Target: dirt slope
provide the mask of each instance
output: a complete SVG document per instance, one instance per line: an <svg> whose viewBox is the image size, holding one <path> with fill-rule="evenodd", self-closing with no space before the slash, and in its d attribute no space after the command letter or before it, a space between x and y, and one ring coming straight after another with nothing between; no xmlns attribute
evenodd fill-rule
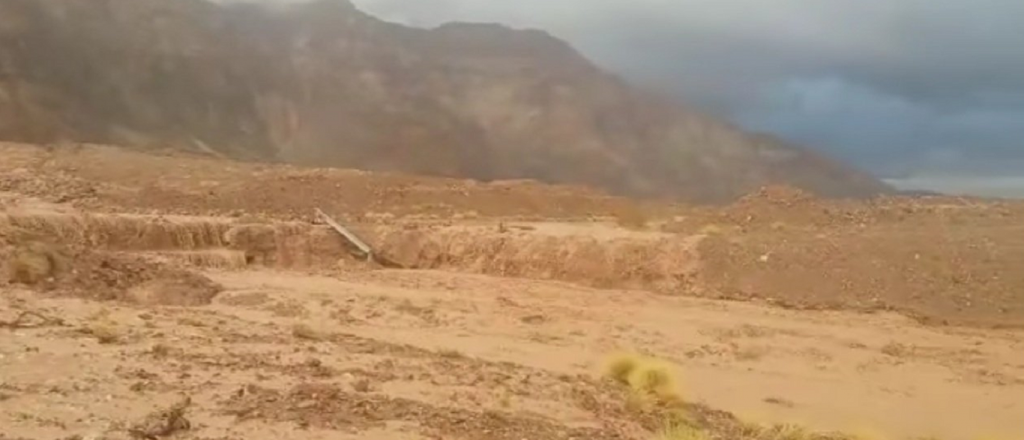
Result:
<svg viewBox="0 0 1024 440"><path fill-rule="evenodd" d="M381 22L342 0L322 0L269 11L246 5L218 6L202 0L98 0L0 0L0 139L39 142L70 140L140 146L170 146L240 158L484 179L535 179L547 182L588 185L623 194L717 201L733 199L767 183L787 183L829 196L865 196L889 190L882 182L823 157L763 136L752 136L655 95L637 90L599 70L563 42L539 31L517 31L490 25L452 24L428 31Z"/></svg>

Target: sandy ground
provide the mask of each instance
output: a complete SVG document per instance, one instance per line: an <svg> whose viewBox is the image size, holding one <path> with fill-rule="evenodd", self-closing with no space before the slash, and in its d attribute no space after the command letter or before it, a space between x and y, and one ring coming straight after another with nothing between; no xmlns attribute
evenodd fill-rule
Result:
<svg viewBox="0 0 1024 440"><path fill-rule="evenodd" d="M2 330L0 422L8 436L38 439L94 434L131 424L185 394L192 397L192 438L343 438L334 429L357 438L427 438L438 433L420 413L456 409L475 414L488 410L526 419L533 417L564 428L613 432L598 415L571 402L558 377L597 376L604 357L619 350L640 350L672 361L678 366L684 398L731 411L750 421L799 423L818 430L884 434L889 438L937 437L947 439L1012 438L1023 431L1024 335L1013 331L928 328L900 316L788 311L742 303L670 297L635 291L597 291L563 284L424 271L357 272L341 277L318 277L285 272L251 271L209 274L228 288L209 306L194 308L143 308L70 299L45 299L24 290L6 291L3 308L7 319L20 309L63 318L65 326ZM406 399L424 407L420 412L370 415L337 414L309 402L327 421L305 420L284 408L239 410L232 397L250 388L285 394L302 384L340 390L366 402ZM111 323L117 340L104 344L79 331L98 321ZM446 434L444 438L489 438L473 430ZM309 326L312 336L295 335L295 325Z"/></svg>
<svg viewBox="0 0 1024 440"><path fill-rule="evenodd" d="M524 183L493 185L236 163L220 175L215 161L123 153L113 149L48 150L25 146L0 147L0 355L0 439L500 439L652 439L661 422L662 408L636 408L627 391L602 376L607 359L620 352L642 353L671 363L687 410L712 440L881 439L1015 440L1024 432L1024 270L1024 205L968 200L826 203L770 193L723 208L653 207L579 191ZM405 269L388 269L354 260L336 233L301 214L319 206L327 189L358 183L365 189L341 198L331 212L362 212L346 220ZM763 428L780 424L803 426L821 435ZM388 213L363 202L389 193ZM104 174L102 169L122 160L140 167Z"/></svg>

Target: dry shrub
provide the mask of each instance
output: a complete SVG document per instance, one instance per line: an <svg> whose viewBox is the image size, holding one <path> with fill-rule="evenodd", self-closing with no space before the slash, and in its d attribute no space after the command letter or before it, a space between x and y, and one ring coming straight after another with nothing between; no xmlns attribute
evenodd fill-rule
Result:
<svg viewBox="0 0 1024 440"><path fill-rule="evenodd" d="M293 325L292 331L292 335L298 339L313 341L320 341L325 339L325 335L306 324L300 324Z"/></svg>
<svg viewBox="0 0 1024 440"><path fill-rule="evenodd" d="M630 353L622 353L614 356L607 362L604 372L605 377L627 386L636 394L668 403L681 401L678 391L677 380L670 363L649 357Z"/></svg>
<svg viewBox="0 0 1024 440"><path fill-rule="evenodd" d="M654 440L709 440L710 436L703 430L685 423L668 423L655 435Z"/></svg>
<svg viewBox="0 0 1024 440"><path fill-rule="evenodd" d="M368 379L364 378L363 379L359 379L353 382L352 385L353 390L362 393L366 393L372 391L374 387L372 383Z"/></svg>
<svg viewBox="0 0 1024 440"><path fill-rule="evenodd" d="M811 439L815 437L808 429L802 426L793 424L774 425L766 431L770 438L776 440L804 440Z"/></svg>
<svg viewBox="0 0 1024 440"><path fill-rule="evenodd" d="M843 435L836 433L826 435L815 433L800 425L794 424L779 424L768 426L764 426L747 422L744 427L745 433L744 437L754 438L760 440L833 440L839 438L852 440L857 439L863 440L865 437L858 435Z"/></svg>
<svg viewBox="0 0 1024 440"><path fill-rule="evenodd" d="M123 337L122 331L115 325L109 322L91 322L81 329L81 332L87 335L94 337L100 344L115 344L121 342Z"/></svg>
<svg viewBox="0 0 1024 440"><path fill-rule="evenodd" d="M736 360L743 362L752 362L760 360L769 354L771 350L767 347L761 346L749 346L745 347L737 347L733 349L733 354Z"/></svg>
<svg viewBox="0 0 1024 440"><path fill-rule="evenodd" d="M436 352L440 357L448 359L464 359L468 357L465 354L457 350L453 349L443 349Z"/></svg>
<svg viewBox="0 0 1024 440"><path fill-rule="evenodd" d="M647 394L662 397L671 397L675 396L675 380L667 366L649 364L641 366L631 378L630 383L634 390Z"/></svg>
<svg viewBox="0 0 1024 440"><path fill-rule="evenodd" d="M150 354L156 357L161 358L165 358L171 355L173 351L172 347L168 345L161 343L157 343L149 350Z"/></svg>
<svg viewBox="0 0 1024 440"><path fill-rule="evenodd" d="M500 407L506 410L510 409L512 406L512 392L508 388L504 387L500 387L496 389L496 395L497 401Z"/></svg>
<svg viewBox="0 0 1024 440"><path fill-rule="evenodd" d="M6 265L7 278L12 282L29 285L35 284L51 276L55 269L51 259L46 254L20 251L16 251L9 259Z"/></svg>
<svg viewBox="0 0 1024 440"><path fill-rule="evenodd" d="M31 241L16 246L12 246L6 251L3 265L4 277L5 282L21 284L32 286L40 284L59 276L65 271L67 265L66 261L67 257L61 253L58 247L39 241Z"/></svg>
<svg viewBox="0 0 1024 440"><path fill-rule="evenodd" d="M881 348L881 352L886 355L899 358L906 357L910 356L913 352L913 347L899 343L895 342L890 342Z"/></svg>
<svg viewBox="0 0 1024 440"><path fill-rule="evenodd" d="M157 439L179 437L180 432L192 430L192 423L186 418L186 414L192 403L191 397L185 397L179 402L168 408L155 411L129 427L128 432L133 439Z"/></svg>
<svg viewBox="0 0 1024 440"><path fill-rule="evenodd" d="M613 357L607 364L604 375L623 385L628 385L630 376L636 371L640 364L641 359L637 356L629 354L621 354Z"/></svg>
<svg viewBox="0 0 1024 440"><path fill-rule="evenodd" d="M207 328L207 323L200 319L191 317L183 317L177 319L176 323L182 326L192 327L197 328Z"/></svg>
<svg viewBox="0 0 1024 440"><path fill-rule="evenodd" d="M660 427L653 434L652 440L700 440L723 439L748 440L823 440L852 439L856 437L833 434L824 435L811 432L799 425L782 425L764 426L741 421L730 414L719 411L708 412L706 407L686 403L681 400L676 387L677 382L673 366L668 362L651 357L632 353L620 353L610 357L604 366L603 375L630 390L625 396L625 410Z"/></svg>

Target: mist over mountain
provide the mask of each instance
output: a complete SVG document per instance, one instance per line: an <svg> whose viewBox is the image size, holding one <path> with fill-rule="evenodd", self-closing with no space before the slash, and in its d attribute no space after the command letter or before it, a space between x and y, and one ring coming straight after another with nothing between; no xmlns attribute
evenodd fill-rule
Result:
<svg viewBox="0 0 1024 440"><path fill-rule="evenodd" d="M947 173L1001 176L1024 174L1024 62L1024 2L997 0L962 1L954 0L766 0L735 0L730 2L639 0L521 0L514 2L463 0L355 0L358 5L384 18L427 27L450 21L493 21L520 27L539 27L567 40L600 65L641 84L655 86L715 115L749 130L769 132L784 139L806 145L882 176Z"/></svg>
<svg viewBox="0 0 1024 440"><path fill-rule="evenodd" d="M867 196L891 190L879 180L822 155L769 136L750 134L662 95L635 88L591 63L567 43L538 30L516 30L500 25L459 23L424 30L381 21L345 1L322 0L292 5L215 4L201 0L0 0L0 139L46 143L64 140L109 143L136 147L171 146L209 151L235 158L473 178L485 180L530 178L547 182L589 185L620 194L708 202L730 200L768 183L790 184L827 196Z"/></svg>

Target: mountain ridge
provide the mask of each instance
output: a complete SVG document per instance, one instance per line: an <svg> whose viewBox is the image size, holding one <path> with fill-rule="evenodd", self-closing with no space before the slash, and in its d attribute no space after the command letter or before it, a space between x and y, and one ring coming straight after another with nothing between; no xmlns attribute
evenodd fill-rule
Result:
<svg viewBox="0 0 1024 440"><path fill-rule="evenodd" d="M650 91L641 90L598 68L565 42L539 30L517 30L494 24L454 23L430 29L412 28L376 19L347 1L321 0L275 8L249 4L216 4L201 0L160 1L156 0L0 0L0 139L35 142L70 140L137 146L168 144L183 147L202 145L228 157L480 179L527 179L594 186L617 194L707 202L732 200L765 184L790 184L828 197L868 196L892 190L880 180L811 151L766 136L749 134Z"/></svg>

